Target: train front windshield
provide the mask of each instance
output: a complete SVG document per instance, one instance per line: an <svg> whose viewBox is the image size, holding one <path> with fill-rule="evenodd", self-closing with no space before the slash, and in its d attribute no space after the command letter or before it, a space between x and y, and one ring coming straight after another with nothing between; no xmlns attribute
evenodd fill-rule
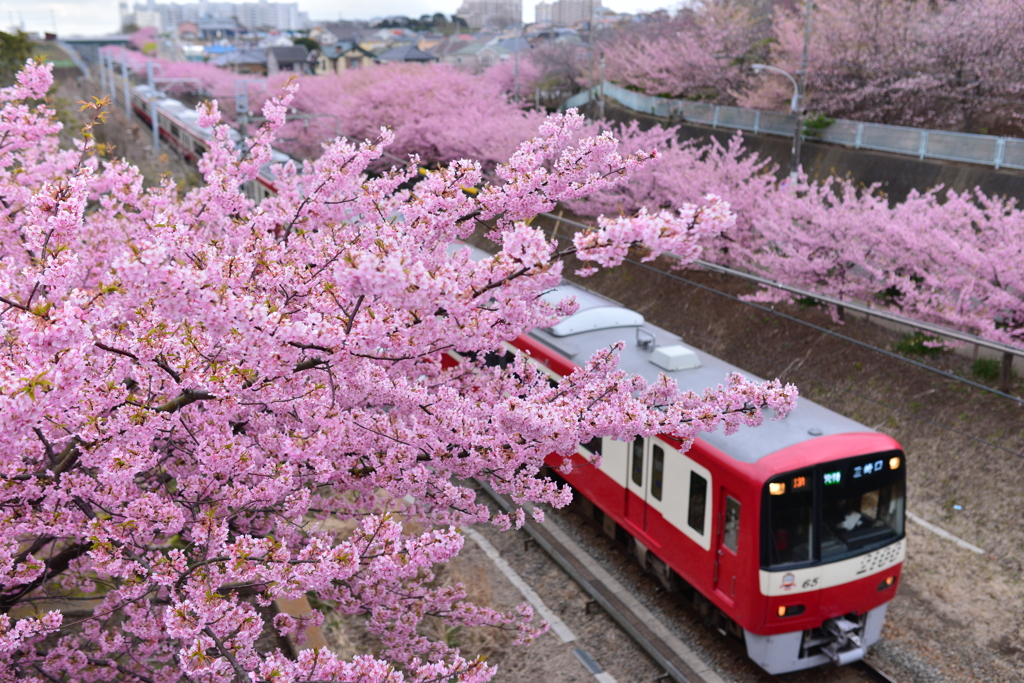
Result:
<svg viewBox="0 0 1024 683"><path fill-rule="evenodd" d="M773 478L764 489L764 536L762 540L762 567L772 567L833 562L865 553L898 540L904 536L905 476L904 455L899 450L824 464Z"/></svg>

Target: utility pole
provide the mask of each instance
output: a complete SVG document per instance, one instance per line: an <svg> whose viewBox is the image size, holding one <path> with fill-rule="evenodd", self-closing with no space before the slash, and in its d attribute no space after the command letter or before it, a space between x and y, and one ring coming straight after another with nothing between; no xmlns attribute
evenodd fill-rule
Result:
<svg viewBox="0 0 1024 683"><path fill-rule="evenodd" d="M159 155L159 126L156 100L158 94L155 86L154 75L154 63L151 61L147 61L147 80L150 91L150 114L151 118L154 155Z"/></svg>
<svg viewBox="0 0 1024 683"><path fill-rule="evenodd" d="M235 93L236 113L238 120L240 134L243 139L247 137L248 115L249 108L247 79L237 79L234 81L235 87Z"/></svg>
<svg viewBox="0 0 1024 683"><path fill-rule="evenodd" d="M117 91L117 87L112 53L108 51L106 54L106 66L108 69L109 75L108 75L110 87L111 107L116 107Z"/></svg>
<svg viewBox="0 0 1024 683"><path fill-rule="evenodd" d="M98 64L101 92L103 96L109 94L109 90L107 87L106 81L107 75L104 66L104 54L101 47L98 53Z"/></svg>
<svg viewBox="0 0 1024 683"><path fill-rule="evenodd" d="M812 22L813 0L805 0L805 21L803 46L800 66L797 72L797 88L795 112L796 116L796 126L792 154L791 178L796 179L800 166L801 143L803 132L804 99L806 90L806 78L809 60L809 47L812 29Z"/></svg>
<svg viewBox="0 0 1024 683"><path fill-rule="evenodd" d="M519 89L519 40L522 34L522 19L520 15L518 26L517 35L513 42L514 48L514 67L513 90L513 100L518 102L519 98L518 87Z"/></svg>
<svg viewBox="0 0 1024 683"><path fill-rule="evenodd" d="M122 62L121 66L124 91L125 111L126 118L129 122L131 119L131 111L130 88L128 73L126 50L122 46L121 55Z"/></svg>

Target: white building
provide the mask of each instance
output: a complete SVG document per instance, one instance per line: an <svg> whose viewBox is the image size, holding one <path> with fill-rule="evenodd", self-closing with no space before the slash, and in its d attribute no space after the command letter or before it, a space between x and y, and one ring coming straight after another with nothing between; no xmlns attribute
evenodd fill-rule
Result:
<svg viewBox="0 0 1024 683"><path fill-rule="evenodd" d="M141 28L140 15L150 16L151 12L159 15L159 30L170 31L183 22L197 23L202 20L236 21L241 28L252 30L302 30L309 27L309 18L307 13L299 11L297 2L282 3L264 1L241 3L200 1L195 3L156 3L151 0L146 4L135 4L135 24Z"/></svg>
<svg viewBox="0 0 1024 683"><path fill-rule="evenodd" d="M541 2L535 5L535 23L549 26L553 24L553 2Z"/></svg>
<svg viewBox="0 0 1024 683"><path fill-rule="evenodd" d="M470 28L479 28L492 27L499 28L519 26L522 20L522 0L464 0L456 15L465 20Z"/></svg>
<svg viewBox="0 0 1024 683"><path fill-rule="evenodd" d="M141 10L137 9L134 14L132 23L139 29L150 28L155 28L158 33L163 30L162 16L159 12L148 10Z"/></svg>
<svg viewBox="0 0 1024 683"><path fill-rule="evenodd" d="M602 9L601 0L553 0L549 2L541 2L535 6L536 22L542 24L565 27L575 26L582 23L592 21L594 15Z"/></svg>

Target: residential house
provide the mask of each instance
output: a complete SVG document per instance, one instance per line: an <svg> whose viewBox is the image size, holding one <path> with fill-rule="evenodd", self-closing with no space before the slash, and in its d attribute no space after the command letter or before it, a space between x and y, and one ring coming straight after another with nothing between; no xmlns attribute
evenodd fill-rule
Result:
<svg viewBox="0 0 1024 683"><path fill-rule="evenodd" d="M304 45L294 45L287 47L272 47L266 48L267 75L274 75L282 71L308 74L312 73L312 64L309 58L310 54L308 48Z"/></svg>
<svg viewBox="0 0 1024 683"><path fill-rule="evenodd" d="M493 37L489 37L484 39L475 41L452 53L454 63L449 59L449 63L461 64L474 70L483 70L498 62L509 58L516 52L524 52L530 49L529 43L521 37L501 39Z"/></svg>
<svg viewBox="0 0 1024 683"><path fill-rule="evenodd" d="M412 45L406 45L392 48L383 52L376 57L379 62L418 62L422 63L436 61L439 60L435 55L425 52Z"/></svg>
<svg viewBox="0 0 1024 683"><path fill-rule="evenodd" d="M366 29L365 24L354 22L329 22L310 30L310 38L324 46L331 46L343 41L351 41L358 42L360 33Z"/></svg>
<svg viewBox="0 0 1024 683"><path fill-rule="evenodd" d="M201 39L206 40L232 39L240 35L243 31L234 19L201 19L196 22Z"/></svg>
<svg viewBox="0 0 1024 683"><path fill-rule="evenodd" d="M266 50L257 48L249 48L245 49L228 51L218 55L211 61L215 66L226 69L239 74L250 74L267 75L267 57Z"/></svg>
<svg viewBox="0 0 1024 683"><path fill-rule="evenodd" d="M199 39L200 35L200 31L198 26L196 23L187 21L179 23L177 30L179 38L188 41L193 41Z"/></svg>
<svg viewBox="0 0 1024 683"><path fill-rule="evenodd" d="M375 61L375 54L365 50L352 40L338 42L331 46L322 48L317 56L317 61L314 71L317 75L335 74L348 69L370 67Z"/></svg>
<svg viewBox="0 0 1024 683"><path fill-rule="evenodd" d="M416 47L424 51L433 53L433 49L447 38L443 34L432 32L426 32L419 35L416 43Z"/></svg>
<svg viewBox="0 0 1024 683"><path fill-rule="evenodd" d="M459 65L463 63L463 57L457 55L458 51L475 41L475 37L470 34L454 34L446 38L428 51L438 57L441 62L446 64Z"/></svg>
<svg viewBox="0 0 1024 683"><path fill-rule="evenodd" d="M403 46L415 46L419 40L419 34L411 29L403 28L383 28L360 33L358 40L361 47L378 55L391 48Z"/></svg>

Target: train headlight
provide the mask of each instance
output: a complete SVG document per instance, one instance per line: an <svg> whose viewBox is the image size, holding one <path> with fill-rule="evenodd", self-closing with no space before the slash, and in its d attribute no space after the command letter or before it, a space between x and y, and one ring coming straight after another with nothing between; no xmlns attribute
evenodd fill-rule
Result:
<svg viewBox="0 0 1024 683"><path fill-rule="evenodd" d="M896 580L894 576L891 575L887 577L879 584L878 589L879 592L883 591L894 586Z"/></svg>
<svg viewBox="0 0 1024 683"><path fill-rule="evenodd" d="M889 466L891 470L897 470L900 466L900 457L892 457L889 461Z"/></svg>
<svg viewBox="0 0 1024 683"><path fill-rule="evenodd" d="M770 482L769 485L769 491L770 495L783 495L786 490L786 486L784 482Z"/></svg>
<svg viewBox="0 0 1024 683"><path fill-rule="evenodd" d="M805 606L801 604L802 605L785 605L787 606L780 605L777 609L777 613L779 617L795 616L801 614L805 611Z"/></svg>

